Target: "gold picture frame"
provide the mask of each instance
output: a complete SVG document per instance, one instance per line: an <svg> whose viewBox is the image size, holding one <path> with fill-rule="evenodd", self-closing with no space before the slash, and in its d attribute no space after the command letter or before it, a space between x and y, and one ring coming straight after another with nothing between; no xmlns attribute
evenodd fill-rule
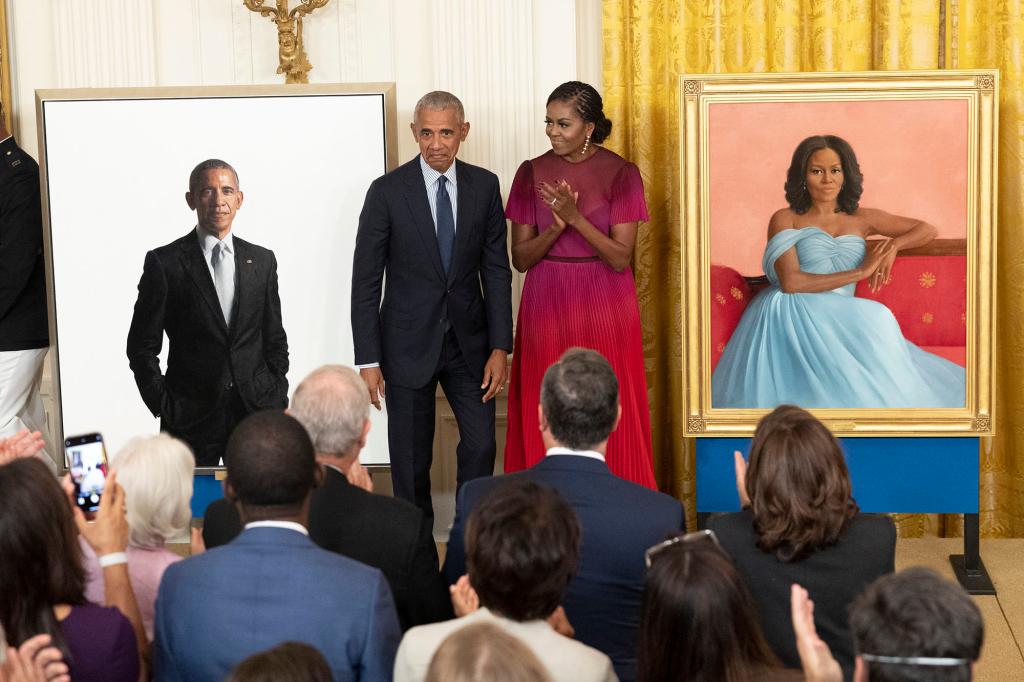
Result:
<svg viewBox="0 0 1024 682"><path fill-rule="evenodd" d="M13 112L10 51L7 29L7 16L6 3L0 1L0 101L3 105L3 121L7 130L13 132Z"/></svg>
<svg viewBox="0 0 1024 682"><path fill-rule="evenodd" d="M158 432L159 426L139 395L124 349L147 252L195 227L195 217L184 199L191 169L205 158L225 159L237 169L246 202L231 233L274 251L284 327L289 335L290 382L293 387L307 371L328 362L352 362L351 335L347 329L351 262L359 213L370 182L399 165L397 96L394 82L35 90L51 349L54 407L50 417L56 443L69 434L84 433L102 420L105 444L115 449L134 435ZM386 422L378 421L362 455L365 464L387 464ZM115 176L122 198L120 207L111 209L109 185ZM348 99L360 105L343 106Z"/></svg>
<svg viewBox="0 0 1024 682"><path fill-rule="evenodd" d="M966 375L963 407L902 408L864 407L818 409L806 405L839 436L992 436L995 429L995 275L997 200L998 71L992 70L719 75L684 75L680 76L681 252L683 403L686 437L749 436L767 409L712 406L713 354L722 350L721 341L712 348L712 252L747 250L755 242L763 252L770 212L786 204L782 190L791 157L763 151L785 143L790 154L802 137L819 134L843 135L842 120L872 143L877 163L861 158L866 199L874 176L877 197L884 194L911 202L921 185L919 173L936 173L925 193L935 197L935 205L950 200L949 216L962 210L963 221L959 238L936 239L945 245L932 253L948 255L956 246L967 259L962 312L956 314L963 326L961 356ZM771 187L771 206L753 202L757 225L746 231L730 227L725 216L745 216L734 207L750 204L759 187ZM964 129L947 145L933 129L933 114L952 130ZM933 158L948 158L958 160L949 168L934 165ZM799 121L813 121L802 136L794 137ZM932 286L936 278L923 276L921 286ZM905 162L905 170L894 176L891 169ZM744 293L733 287L732 296L742 300ZM903 133L884 138L885 130ZM931 325L931 313L924 313L923 320ZM960 150L951 157L950 146Z"/></svg>

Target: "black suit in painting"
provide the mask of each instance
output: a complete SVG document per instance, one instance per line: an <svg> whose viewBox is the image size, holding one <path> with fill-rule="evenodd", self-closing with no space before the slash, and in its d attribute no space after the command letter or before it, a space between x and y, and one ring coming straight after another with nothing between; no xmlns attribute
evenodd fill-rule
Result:
<svg viewBox="0 0 1024 682"><path fill-rule="evenodd" d="M451 267L445 274L419 156L371 183L360 217L353 264L352 321L356 365L379 363L385 382L393 485L395 495L414 502L432 517L429 474L432 456L436 384L440 382L459 425L457 484L492 473L496 451L494 400L481 404L484 367L493 349L512 350L511 281L506 239L507 231L497 178L492 172L455 160L457 187L456 227Z"/></svg>
<svg viewBox="0 0 1024 682"><path fill-rule="evenodd" d="M264 409L283 409L287 404L288 347L282 323L276 264L273 252L232 235L235 258L235 293L230 325L226 324L209 269L195 230L177 240L147 253L127 342L127 356L141 395L150 412L161 418L161 429L186 441L193 448L198 466L218 465L228 437L236 424L249 413ZM158 357L165 331L169 342L166 374L162 374Z"/></svg>

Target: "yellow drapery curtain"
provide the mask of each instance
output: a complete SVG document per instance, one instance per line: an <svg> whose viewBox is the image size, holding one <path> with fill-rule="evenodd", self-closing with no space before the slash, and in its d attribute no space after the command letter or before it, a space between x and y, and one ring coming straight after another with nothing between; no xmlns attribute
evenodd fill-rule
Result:
<svg viewBox="0 0 1024 682"><path fill-rule="evenodd" d="M651 408L656 472L662 489L685 501L690 528L695 522L695 472L691 442L683 438L680 352L681 324L678 129L678 75L684 73L786 72L997 67L1001 69L998 321L998 438L983 439L981 492L982 530L988 536L1024 535L1024 411L1013 409L1024 391L1024 342L1021 319L1024 302L1024 260L1018 256L1024 246L1021 227L1021 168L1024 134L1022 78L1024 74L1024 0L605 0L603 8L605 109L617 127L609 146L638 165L646 184L651 220L639 233L635 261ZM959 519L934 515L899 515L897 521L901 536L956 533Z"/></svg>

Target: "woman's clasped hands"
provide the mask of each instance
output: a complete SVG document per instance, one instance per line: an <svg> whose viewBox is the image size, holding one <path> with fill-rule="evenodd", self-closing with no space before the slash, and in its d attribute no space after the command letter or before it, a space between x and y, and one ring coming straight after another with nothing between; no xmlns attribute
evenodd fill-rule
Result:
<svg viewBox="0 0 1024 682"><path fill-rule="evenodd" d="M578 192L574 192L566 180L562 179L554 185L543 181L536 187L541 200L550 206L553 215L555 228L561 230L568 225L572 225L578 218L580 214L577 206Z"/></svg>

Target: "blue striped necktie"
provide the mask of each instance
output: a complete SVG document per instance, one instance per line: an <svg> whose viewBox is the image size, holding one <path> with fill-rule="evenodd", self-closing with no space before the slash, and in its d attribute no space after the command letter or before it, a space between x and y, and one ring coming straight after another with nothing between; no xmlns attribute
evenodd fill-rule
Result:
<svg viewBox="0 0 1024 682"><path fill-rule="evenodd" d="M438 180L438 185L436 197L436 233L440 256L445 273L449 272L452 258L455 234L455 224L450 197L446 188L447 177L441 175Z"/></svg>

